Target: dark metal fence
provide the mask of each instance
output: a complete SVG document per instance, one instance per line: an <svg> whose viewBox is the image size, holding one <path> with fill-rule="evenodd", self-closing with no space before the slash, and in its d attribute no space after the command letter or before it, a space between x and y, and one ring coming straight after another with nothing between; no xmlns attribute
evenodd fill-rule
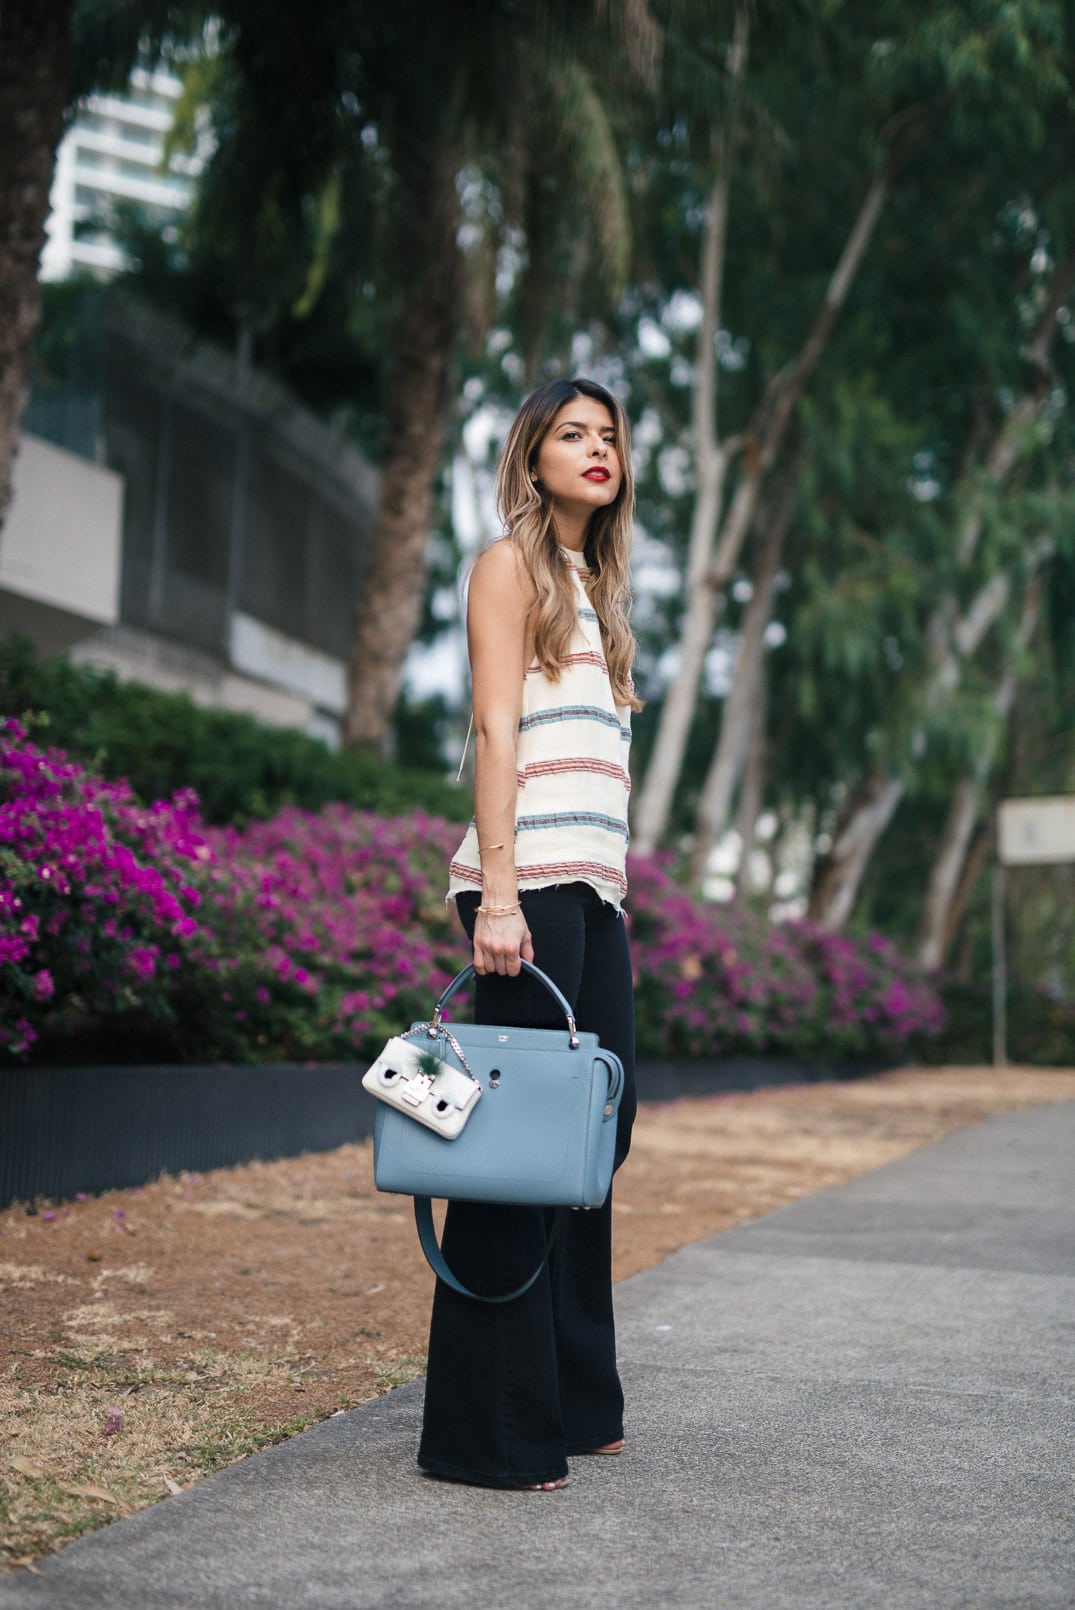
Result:
<svg viewBox="0 0 1075 1610"><path fill-rule="evenodd" d="M376 475L359 453L276 384L224 351L194 341L183 329L122 294L87 299L78 335L79 355L69 382L34 389L26 428L121 473L125 482L121 621L228 660L230 621L238 610L332 657L347 658L377 499Z"/></svg>
<svg viewBox="0 0 1075 1610"><path fill-rule="evenodd" d="M54 1200L146 1183L163 1172L200 1171L328 1149L369 1136L376 1104L362 1088L357 1065L229 1065L8 1068L0 1077L0 1206L42 1197ZM682 1096L701 1096L878 1072L881 1064L863 1062L824 1070L789 1058L741 1057L712 1061L642 1061L638 1068L638 1094L641 1101L667 1101Z"/></svg>
<svg viewBox="0 0 1075 1610"><path fill-rule="evenodd" d="M361 1069L350 1066L153 1066L9 1068L0 1076L0 1206L44 1196L54 1200L146 1183L163 1172L204 1171L255 1159L267 1159L329 1149L371 1133L373 1101L360 1087Z"/></svg>

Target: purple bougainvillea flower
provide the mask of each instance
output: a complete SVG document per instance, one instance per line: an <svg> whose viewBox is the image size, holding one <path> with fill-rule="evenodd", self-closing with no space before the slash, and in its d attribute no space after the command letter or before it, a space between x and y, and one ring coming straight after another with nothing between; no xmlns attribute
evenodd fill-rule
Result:
<svg viewBox="0 0 1075 1610"><path fill-rule="evenodd" d="M137 947L128 954L128 964L132 971L141 979L145 980L153 977L156 971L156 959L153 951L145 947Z"/></svg>
<svg viewBox="0 0 1075 1610"><path fill-rule="evenodd" d="M123 781L103 781L60 754L35 747L17 722L0 723L0 844L6 849L0 881L0 1054L26 1057L44 1021L76 1007L120 1026L127 1010L156 1011L183 1031L182 1053L198 1060L307 1060L371 1055L403 1023L422 1016L467 957L462 930L440 896L460 828L418 812L389 819L334 803L315 813L286 807L269 820L209 829L190 790L143 807ZM904 1045L917 1035L937 1032L943 1013L932 985L883 938L832 936L806 922L775 926L746 908L695 901L673 880L671 856L630 860L630 918L642 1050L711 1058L736 1047L839 1056Z"/></svg>

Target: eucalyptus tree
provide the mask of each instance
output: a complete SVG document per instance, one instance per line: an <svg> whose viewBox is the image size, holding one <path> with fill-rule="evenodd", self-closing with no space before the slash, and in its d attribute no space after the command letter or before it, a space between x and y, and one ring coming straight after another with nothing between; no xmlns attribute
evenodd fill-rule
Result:
<svg viewBox="0 0 1075 1610"><path fill-rule="evenodd" d="M675 411L675 367L690 374L694 397L686 475L694 495L692 551L684 567L679 664L664 702L658 735L636 807L635 843L644 850L657 842L666 828L716 620L728 618L727 584L765 503L766 477L779 475L796 409L847 312L848 295L860 301L862 267L908 248L902 223L890 223L895 197L929 196L936 153L959 139L965 164L987 155L999 121L1008 140L1039 138L1042 106L1063 96L1063 39L1055 7L1030 3L992 13L975 6L827 6L817 13L813 30L792 34L775 26L775 11L752 7L750 53L740 73L732 118L740 133L720 140L731 181L707 182L706 154L692 144L690 119L680 118L667 138L679 163L693 172L696 203L685 211L686 229L700 239L700 270L683 275L682 253L668 252L649 307L659 309L687 289L702 307L693 354L673 353L667 387L648 364L644 385ZM718 808L703 825L703 836L718 832L744 759L742 742L730 756L727 741L712 763L714 787L704 792ZM723 442L707 431L704 414L714 417L714 391L728 421ZM954 181L948 157L951 207L969 190L967 165ZM729 76L737 57L735 32L724 29L724 58ZM724 276L705 270L715 240L723 250ZM772 132L770 161L759 165L759 126ZM871 314L879 325L885 317L883 283ZM750 675L750 655L739 657L743 675ZM695 119L698 140L707 126Z"/></svg>
<svg viewBox="0 0 1075 1610"><path fill-rule="evenodd" d="M979 133L957 129L931 150L930 184L948 198L933 220L916 216L918 322L927 307L934 318L921 328L913 374L896 352L890 354L890 392L922 420L921 459L928 464L939 530L919 630L926 653L911 695L911 718L897 734L889 720L884 737L854 770L811 896L813 914L833 927L847 920L873 853L894 812L925 768L958 755L946 817L925 876L920 952L931 964L941 956L975 827L987 803L987 782L1049 587L1054 559L1068 542L1072 519L1070 402L1072 378L1071 306L1075 280L1075 239L1071 227L1074 199L1067 157L1071 136L1073 34L1056 36L1034 93L1006 117L994 116ZM972 136L978 153L973 169L966 160Z"/></svg>
<svg viewBox="0 0 1075 1610"><path fill-rule="evenodd" d="M803 803L821 837L812 893L812 914L832 927L849 921L865 891L866 915L893 920L892 885L905 935L919 928L921 956L932 965L943 956L968 898L997 765L1003 763L1007 714L1038 662L1044 624L1055 615L1054 591L1072 545L1072 341L1068 338L1071 261L1064 251L1070 213L1059 151L1054 169L1042 151L1024 169L1028 187L1019 206L1004 205L1019 169L978 171L960 196L943 182L941 151L934 149L932 198L921 191L897 210L903 248L874 263L865 290L883 290L888 316L883 328L867 320L866 302L833 352L833 369L856 402L849 408L830 387L819 394L819 418L810 424L810 475L792 544L812 555L790 566L790 591L780 600L790 634L778 657L770 747L780 752L783 781ZM914 822L915 863L906 863L907 832L897 833L891 856L882 849L897 809Z"/></svg>
<svg viewBox="0 0 1075 1610"><path fill-rule="evenodd" d="M687 217L701 236L697 271L686 283L700 303L693 352L689 438L694 496L689 549L684 569L678 665L664 698L658 731L634 815L635 845L644 853L656 847L668 824L708 654L728 583L762 504L765 482L784 449L796 406L824 353L881 215L902 151L919 122L881 97L863 109L853 74L863 66L864 39L848 39L835 28L833 6L803 35L789 28L795 6L737 7L731 29L715 52L723 58L727 89L714 118L697 108L675 118L666 139L697 172L698 204ZM738 428L721 437L717 427L718 399L727 388L718 350L738 311L759 322L734 330L747 355L747 385L740 384ZM758 254L745 272L784 301L757 301L754 283L725 284L726 271L739 266L733 234L741 230ZM815 212L795 263L786 251L796 186L813 197ZM795 328L787 313L793 302L802 322ZM706 791L711 798L728 794L723 783ZM823 280L817 275L826 252L832 253ZM772 339L779 327L785 344Z"/></svg>
<svg viewBox="0 0 1075 1610"><path fill-rule="evenodd" d="M772 662L767 750L775 757L767 800L806 821L819 838L812 913L833 927L857 918L898 926L932 966L945 955L979 867L991 791L1007 745L1007 713L1038 675L1045 627L1057 614L1055 590L1073 543L1072 420L1066 404L1073 345L1053 339L1048 416L1032 417L1026 406L1035 343L1050 322L1045 285L1056 282L1047 262L1034 274L1030 239L1015 253L997 229L991 241L958 251L953 241L970 234L967 217L954 208L950 236L935 237L933 250L948 257L947 276L926 252L901 288L888 276L890 322L882 344L861 321L832 359L835 379L803 414L807 470L786 557L788 586L779 603L788 636ZM897 810L910 816L888 853L884 846ZM926 221L920 208L906 216L920 245ZM1019 418L1017 457L997 450L1015 443L1004 422ZM1029 294L1020 321L1010 293L1020 283ZM869 374L870 350L881 360Z"/></svg>
<svg viewBox="0 0 1075 1610"><path fill-rule="evenodd" d="M771 759L765 775L764 800L790 833L804 831L823 859L837 820L864 770L904 754L915 691L927 667L923 624L945 531L931 500L917 495L928 483L912 469L922 441L920 422L902 418L884 389L885 375L868 370L869 322L864 315L845 330L825 381L799 409L802 469L798 498L783 549L784 588L779 597L782 644L766 656L765 752ZM808 860L799 877L809 887L812 869Z"/></svg>

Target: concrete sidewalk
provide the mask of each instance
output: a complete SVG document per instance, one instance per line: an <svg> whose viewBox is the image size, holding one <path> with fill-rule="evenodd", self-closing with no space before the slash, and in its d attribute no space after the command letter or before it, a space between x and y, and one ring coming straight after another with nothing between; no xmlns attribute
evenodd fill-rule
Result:
<svg viewBox="0 0 1075 1610"><path fill-rule="evenodd" d="M440 1610L475 1605L540 1610L667 1606L680 1610L1068 1610L1075 1601L1072 1376L1075 1294L1075 1102L996 1118L854 1182L687 1249L618 1287L621 1361L628 1400L628 1451L618 1459L575 1459L570 1487L557 1495L500 1493L428 1481L413 1466L421 1404L420 1383L325 1423L73 1546L43 1564L41 1578L18 1573L0 1579L0 1610Z"/></svg>

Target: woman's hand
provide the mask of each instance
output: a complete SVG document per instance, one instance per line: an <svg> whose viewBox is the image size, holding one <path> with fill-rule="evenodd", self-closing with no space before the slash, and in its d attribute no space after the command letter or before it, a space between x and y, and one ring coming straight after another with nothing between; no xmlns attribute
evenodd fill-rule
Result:
<svg viewBox="0 0 1075 1610"><path fill-rule="evenodd" d="M515 977L521 972L521 960L533 962L534 950L530 933L522 910L506 915L491 915L479 912L475 921L473 948L473 964L477 973L482 976L493 973Z"/></svg>

